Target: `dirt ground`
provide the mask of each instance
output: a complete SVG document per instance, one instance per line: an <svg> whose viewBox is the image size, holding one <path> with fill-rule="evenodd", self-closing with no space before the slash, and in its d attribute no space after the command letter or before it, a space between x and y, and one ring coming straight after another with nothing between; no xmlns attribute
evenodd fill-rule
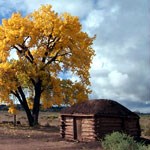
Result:
<svg viewBox="0 0 150 150"><path fill-rule="evenodd" d="M56 127L39 127L34 129L32 128L26 127L0 126L0 150L102 150L101 145L100 147L100 142L95 142L81 143L70 141L66 141L61 138L59 134L59 129Z"/></svg>
<svg viewBox="0 0 150 150"><path fill-rule="evenodd" d="M6 111L0 111L0 150L102 150L101 144L98 140L98 142L89 142L85 143L81 142L80 143L71 141L66 141L60 137L59 130L59 126L60 122L59 117L59 113L51 112L41 112L39 118L39 120L40 126L36 128L32 128L28 127L28 122L26 117L25 112L21 111L17 116L17 121L20 121L21 125L16 126L3 124L1 123L4 121L8 122L13 121L13 116ZM141 121L141 126L143 131L147 131L146 130L148 126L149 128L150 118L142 118ZM145 143L150 144L150 136L143 136L144 138L142 139Z"/></svg>

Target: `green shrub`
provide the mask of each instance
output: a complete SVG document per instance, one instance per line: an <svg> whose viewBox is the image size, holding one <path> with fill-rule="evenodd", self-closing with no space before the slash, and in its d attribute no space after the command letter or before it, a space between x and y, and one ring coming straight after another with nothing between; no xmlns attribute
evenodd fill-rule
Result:
<svg viewBox="0 0 150 150"><path fill-rule="evenodd" d="M104 140L102 140L102 146L104 149L105 150L150 150L150 146L149 148L146 146L144 144L135 142L133 138L123 133L117 132L113 132L112 134L108 135L105 136Z"/></svg>

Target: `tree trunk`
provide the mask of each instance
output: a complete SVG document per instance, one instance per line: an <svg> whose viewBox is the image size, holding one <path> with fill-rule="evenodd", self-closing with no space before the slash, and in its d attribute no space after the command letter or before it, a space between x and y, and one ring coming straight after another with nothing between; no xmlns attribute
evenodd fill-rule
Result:
<svg viewBox="0 0 150 150"><path fill-rule="evenodd" d="M34 119L33 125L38 125L38 120L40 107L40 103L41 91L41 84L42 84L41 80L37 80L39 81L35 84L35 94L33 108L32 113L33 121Z"/></svg>
<svg viewBox="0 0 150 150"><path fill-rule="evenodd" d="M33 126L38 125L38 121L40 106L41 89L42 82L39 78L38 80L35 84L34 86L35 88L35 92L34 101L32 113L28 106L25 94L24 93L21 86L19 87L18 88L18 92L16 91L17 92L12 92L18 99L20 103L24 109L26 113L28 119L29 125L29 126Z"/></svg>
<svg viewBox="0 0 150 150"><path fill-rule="evenodd" d="M34 126L34 119L31 113L30 109L26 109L23 107L26 113L28 120L29 126L32 126L30 127Z"/></svg>

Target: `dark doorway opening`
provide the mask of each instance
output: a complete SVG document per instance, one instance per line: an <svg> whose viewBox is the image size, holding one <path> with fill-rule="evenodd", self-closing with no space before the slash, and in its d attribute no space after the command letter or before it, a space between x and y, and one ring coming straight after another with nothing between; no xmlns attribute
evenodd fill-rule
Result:
<svg viewBox="0 0 150 150"><path fill-rule="evenodd" d="M81 136L82 132L82 119L80 118L74 118L74 139L77 140L81 141L82 139L82 134Z"/></svg>

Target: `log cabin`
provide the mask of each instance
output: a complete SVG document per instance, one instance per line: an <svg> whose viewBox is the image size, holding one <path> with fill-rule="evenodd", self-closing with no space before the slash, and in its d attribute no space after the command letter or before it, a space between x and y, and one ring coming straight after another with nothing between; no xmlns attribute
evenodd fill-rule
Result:
<svg viewBox="0 0 150 150"><path fill-rule="evenodd" d="M112 100L98 99L96 100L88 100L84 102L68 107L62 110L60 114L60 120L61 122L60 127L60 131L61 137L69 140L86 141L93 141L102 139L106 134L109 134L116 131L123 132L129 135L136 137L140 137L141 133L139 122L139 116L122 105L117 102Z"/></svg>

